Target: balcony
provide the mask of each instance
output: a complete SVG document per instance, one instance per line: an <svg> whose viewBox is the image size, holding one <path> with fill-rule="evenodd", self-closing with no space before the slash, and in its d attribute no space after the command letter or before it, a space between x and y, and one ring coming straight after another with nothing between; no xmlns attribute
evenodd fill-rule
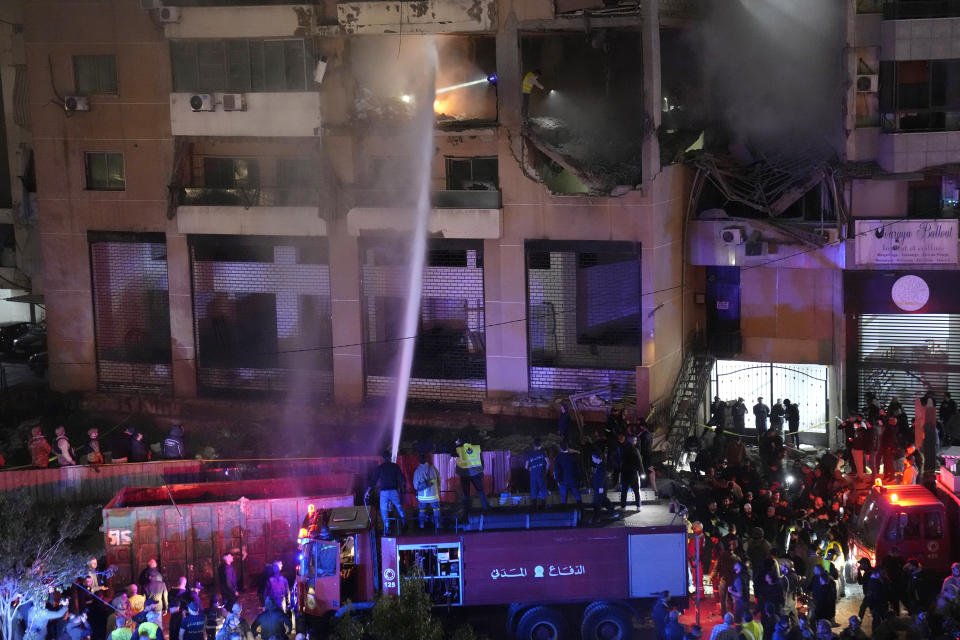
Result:
<svg viewBox="0 0 960 640"><path fill-rule="evenodd" d="M359 34L432 33L452 33L491 32L497 29L496 3L473 0L427 0L415 3L404 2L399 0L388 1L378 0L357 0L346 2L341 2L337 4L338 22L346 33Z"/></svg>
<svg viewBox="0 0 960 640"><path fill-rule="evenodd" d="M175 189L174 197L177 208L177 228L180 233L191 234L282 235L323 236L327 234L326 220L321 215L322 194L319 188L286 189L282 188L230 188L184 187Z"/></svg>
<svg viewBox="0 0 960 640"><path fill-rule="evenodd" d="M431 214L429 222L429 232L445 238L472 239L496 239L501 237L502 215L501 192L497 190L474 190L468 191L442 190L431 192ZM413 219L412 210L415 206L413 194L371 189L367 190L357 190L352 193L353 204L347 215L348 231L352 236L371 231L406 231L412 227Z"/></svg>
<svg viewBox="0 0 960 640"><path fill-rule="evenodd" d="M194 111L189 104L194 93L170 93L170 113L172 134L176 136L267 137L312 137L318 134L321 124L320 93L311 91L295 92L257 92L244 94L245 106L243 110L223 111L221 94L213 94L213 111Z"/></svg>
<svg viewBox="0 0 960 640"><path fill-rule="evenodd" d="M883 2L883 18L893 20L956 17L960 17L960 0L900 0Z"/></svg>

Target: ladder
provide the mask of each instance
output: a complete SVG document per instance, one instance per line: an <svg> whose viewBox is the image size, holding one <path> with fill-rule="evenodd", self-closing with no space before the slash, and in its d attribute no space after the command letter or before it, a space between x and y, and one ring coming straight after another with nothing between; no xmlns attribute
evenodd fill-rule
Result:
<svg viewBox="0 0 960 640"><path fill-rule="evenodd" d="M669 407L669 413L665 412L666 424L669 430L667 437L667 458L677 465L683 449L684 442L690 435L695 434L699 419L701 404L705 396L710 377L716 358L707 352L702 336L698 334L689 343L680 372L675 383Z"/></svg>

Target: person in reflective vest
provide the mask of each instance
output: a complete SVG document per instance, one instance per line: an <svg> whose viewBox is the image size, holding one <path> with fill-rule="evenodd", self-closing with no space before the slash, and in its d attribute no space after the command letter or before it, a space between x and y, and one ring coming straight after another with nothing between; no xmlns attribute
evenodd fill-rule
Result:
<svg viewBox="0 0 960 640"><path fill-rule="evenodd" d="M440 477L439 472L431 463L426 454L419 454L419 460L420 464L414 472L413 481L418 503L418 516L420 529L426 528L428 509L435 526L439 526Z"/></svg>
<svg viewBox="0 0 960 640"><path fill-rule="evenodd" d="M140 624L137 631L138 636L147 636L152 640L164 640L162 632L160 629L160 623L161 619L159 614L152 610L147 616L147 621Z"/></svg>
<svg viewBox="0 0 960 640"><path fill-rule="evenodd" d="M464 441L461 436L456 441L455 457L457 458L457 473L460 479L464 515L469 515L471 503L470 490L471 485L474 487L481 501L483 510L489 510L489 505L483 487L483 462L481 450L479 446Z"/></svg>
<svg viewBox="0 0 960 640"><path fill-rule="evenodd" d="M522 80L522 115L523 119L527 118L529 111L529 106L531 94L534 88L537 87L544 91L545 87L539 81L542 74L541 69L536 69L525 74Z"/></svg>

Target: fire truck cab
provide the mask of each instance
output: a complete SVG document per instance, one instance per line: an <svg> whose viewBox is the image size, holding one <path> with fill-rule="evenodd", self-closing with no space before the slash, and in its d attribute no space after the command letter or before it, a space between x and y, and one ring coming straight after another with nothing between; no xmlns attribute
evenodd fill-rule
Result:
<svg viewBox="0 0 960 640"><path fill-rule="evenodd" d="M888 555L897 555L904 559L917 558L925 568L936 573L948 573L951 561L951 525L946 507L937 496L923 485L894 485L884 486L879 484L872 487L863 505L848 542L849 556L848 569L855 573L855 564L862 557L868 558L875 567L881 564Z"/></svg>
<svg viewBox="0 0 960 640"><path fill-rule="evenodd" d="M377 559L375 543L367 512L363 507L343 507L322 511L308 508L308 514L298 534L299 551L295 592L297 613L303 617L317 619L328 618L348 602L372 602L375 595L374 577L376 573Z"/></svg>

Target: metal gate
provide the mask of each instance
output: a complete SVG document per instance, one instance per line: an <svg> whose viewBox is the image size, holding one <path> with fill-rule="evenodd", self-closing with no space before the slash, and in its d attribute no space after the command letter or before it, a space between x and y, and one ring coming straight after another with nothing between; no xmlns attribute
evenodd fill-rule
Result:
<svg viewBox="0 0 960 640"><path fill-rule="evenodd" d="M801 431L824 434L829 417L828 370L827 365L766 363L729 360L718 360L713 373L714 394L728 402L743 397L748 408L745 425L749 429L753 429L755 424L752 414L752 408L759 396L769 407L777 400L788 399L799 406Z"/></svg>
<svg viewBox="0 0 960 640"><path fill-rule="evenodd" d="M164 234L102 233L90 232L89 237L95 326L98 385L100 391L172 393L171 343L166 247Z"/></svg>
<svg viewBox="0 0 960 640"><path fill-rule="evenodd" d="M937 400L943 399L943 392L956 388L960 380L960 314L864 314L859 317L859 357L857 361L858 406L863 407L865 394L872 391L884 406L895 395L904 406L912 405L914 399L931 391Z"/></svg>

